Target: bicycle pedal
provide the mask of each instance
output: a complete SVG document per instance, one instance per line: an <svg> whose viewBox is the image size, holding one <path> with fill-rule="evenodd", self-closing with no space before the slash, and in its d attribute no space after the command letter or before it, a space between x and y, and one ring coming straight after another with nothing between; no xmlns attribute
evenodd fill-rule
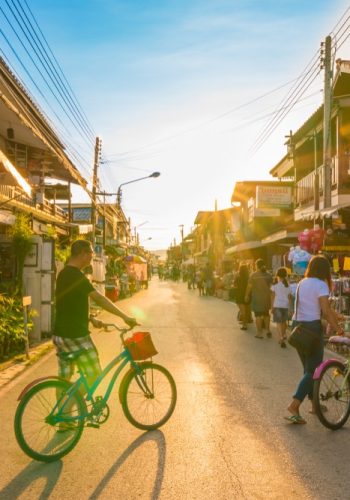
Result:
<svg viewBox="0 0 350 500"><path fill-rule="evenodd" d="M91 423L87 423L86 427L89 427L99 429L100 427L100 425L99 424L90 422Z"/></svg>

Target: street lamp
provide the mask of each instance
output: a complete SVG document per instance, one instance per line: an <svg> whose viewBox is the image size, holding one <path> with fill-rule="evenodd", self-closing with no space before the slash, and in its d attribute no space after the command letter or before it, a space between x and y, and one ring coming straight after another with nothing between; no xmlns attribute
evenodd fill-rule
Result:
<svg viewBox="0 0 350 500"><path fill-rule="evenodd" d="M145 179L158 177L161 175L160 172L154 172L150 174L150 175L139 178L120 184L118 188L116 193L96 192L95 195L102 195L104 198L104 207L105 205L105 197L108 196L117 196L117 206L120 210L121 202L121 187L128 184L140 181ZM117 234L118 232L118 227L117 229ZM118 239L119 241L119 237L118 235Z"/></svg>
<svg viewBox="0 0 350 500"><path fill-rule="evenodd" d="M155 178L161 176L160 172L153 172L152 174L139 178L120 184L118 188L116 193L110 193L102 192L96 193L96 195L111 196L117 196L117 203L118 207L120 207L121 201L121 196L122 194L121 187L131 183L137 182L146 179L151 178Z"/></svg>
<svg viewBox="0 0 350 500"><path fill-rule="evenodd" d="M120 184L117 191L117 203L120 208L121 202L121 196L122 194L121 187L128 184L132 183L149 178L155 178L160 176L160 172L153 172L153 173L147 176L139 178Z"/></svg>

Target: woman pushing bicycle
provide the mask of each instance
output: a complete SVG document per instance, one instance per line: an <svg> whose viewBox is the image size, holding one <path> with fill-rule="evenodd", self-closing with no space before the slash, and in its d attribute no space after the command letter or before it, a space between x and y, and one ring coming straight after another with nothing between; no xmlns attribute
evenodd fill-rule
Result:
<svg viewBox="0 0 350 500"><path fill-rule="evenodd" d="M311 413L315 413L315 406L313 400L313 375L316 368L322 362L324 352L323 329L321 321L321 316L327 320L335 331L342 336L343 330L338 324L336 313L331 308L328 300L331 287L331 272L328 260L323 255L317 255L312 257L305 273L305 278L301 280L297 288L296 295L295 308L293 318L293 328L301 324L308 334L316 337L316 341L311 351L306 352L300 348L297 348L304 370L303 376L299 383L292 400L288 407L290 415L284 418L294 424L306 424L305 419L300 415L299 410L301 404L307 395L312 402Z"/></svg>

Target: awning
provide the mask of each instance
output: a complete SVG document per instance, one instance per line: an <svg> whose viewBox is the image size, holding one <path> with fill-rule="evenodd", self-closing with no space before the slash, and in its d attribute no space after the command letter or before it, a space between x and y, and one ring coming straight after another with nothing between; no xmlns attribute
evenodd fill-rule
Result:
<svg viewBox="0 0 350 500"><path fill-rule="evenodd" d="M350 246L348 245L326 245L322 247L322 251L331 252L349 252L350 250Z"/></svg>
<svg viewBox="0 0 350 500"><path fill-rule="evenodd" d="M194 258L192 257L190 258L189 258L181 263L184 265L189 265L194 264Z"/></svg>
<svg viewBox="0 0 350 500"><path fill-rule="evenodd" d="M321 218L323 218L332 217L333 215L338 216L338 211L342 209L350 209L350 202L346 202L348 203L338 204L338 205L327 208L322 209L319 213Z"/></svg>
<svg viewBox="0 0 350 500"><path fill-rule="evenodd" d="M141 256L134 254L128 254L130 255L125 256L125 261L129 262L138 263L142 263L146 264L147 262L147 260Z"/></svg>
<svg viewBox="0 0 350 500"><path fill-rule="evenodd" d="M93 231L93 225L91 224L74 224L74 227L79 227L79 234L87 234Z"/></svg>
<svg viewBox="0 0 350 500"><path fill-rule="evenodd" d="M261 240L261 243L264 245L277 242L280 241L291 238L297 238L297 237L299 233L297 232L289 232L286 230L281 230L266 237Z"/></svg>
<svg viewBox="0 0 350 500"><path fill-rule="evenodd" d="M16 169L4 153L0 150L0 162L4 167L7 172L11 175L16 182L23 190L28 196L31 196L31 187L29 184Z"/></svg>
<svg viewBox="0 0 350 500"><path fill-rule="evenodd" d="M263 246L261 241L247 241L249 242L242 243L229 248L225 251L225 254L228 255L242 251L247 250L249 250Z"/></svg>
<svg viewBox="0 0 350 500"><path fill-rule="evenodd" d="M194 256L195 257L200 257L207 256L207 250L203 250L203 251L195 253Z"/></svg>
<svg viewBox="0 0 350 500"><path fill-rule="evenodd" d="M330 208L320 210L319 214L321 219L331 217L338 211L338 207L328 207Z"/></svg>

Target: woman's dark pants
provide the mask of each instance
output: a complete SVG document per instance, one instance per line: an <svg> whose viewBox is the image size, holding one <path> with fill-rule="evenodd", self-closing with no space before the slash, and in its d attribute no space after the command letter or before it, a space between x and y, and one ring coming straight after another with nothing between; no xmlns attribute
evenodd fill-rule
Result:
<svg viewBox="0 0 350 500"><path fill-rule="evenodd" d="M323 332L321 321L317 320L318 321L303 322L304 326L320 335L320 341L317 346L310 355L305 355L302 351L297 350L304 369L304 375L300 381L293 398L294 398L302 402L307 395L311 401L313 398L313 375L316 368L322 363L324 351ZM301 322L293 321L293 328Z"/></svg>

